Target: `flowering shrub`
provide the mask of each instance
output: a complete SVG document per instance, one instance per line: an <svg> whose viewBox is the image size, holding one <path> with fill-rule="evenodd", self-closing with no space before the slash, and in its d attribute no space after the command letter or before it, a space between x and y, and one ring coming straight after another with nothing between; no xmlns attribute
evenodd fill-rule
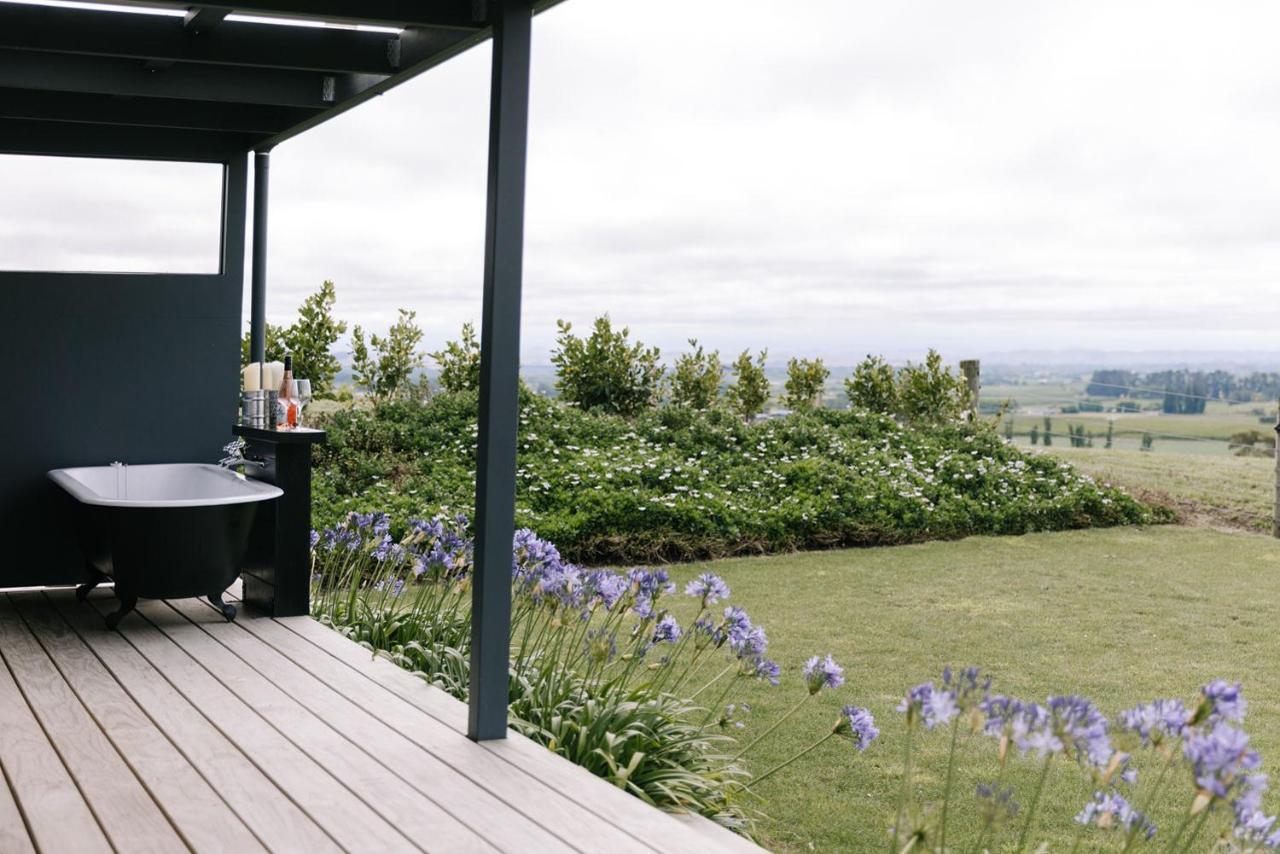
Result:
<svg viewBox="0 0 1280 854"><path fill-rule="evenodd" d="M749 679L779 684L780 667L767 658L768 634L742 609L726 603L731 592L723 580L708 572L684 588L693 612L681 621L668 606L678 595L664 570L587 570L566 562L552 544L523 529L514 538L512 566L513 597L510 708L513 727L644 800L664 808L697 812L743 832L750 826L744 805L749 777L740 760L796 710L782 717L741 750L731 734L744 727L750 710L731 696ZM386 514L356 514L313 535L313 615L462 700L468 695L470 586L474 549L463 517L411 521L400 538L394 538ZM847 705L833 726L800 755L837 738L863 751L879 734L868 710ZM828 656L807 666L799 707L823 689L841 685L841 668ZM799 756L756 776L762 780Z"/></svg>
<svg viewBox="0 0 1280 854"><path fill-rule="evenodd" d="M745 424L728 413L665 409L631 420L583 411L525 392L520 412L517 521L559 544L569 558L589 562L651 562L814 547L890 544L983 533L1000 534L1153 521L1153 510L1049 457L1024 455L982 425L903 426L886 416L864 411L819 410L758 424ZM326 424L331 442L317 450L314 516L319 524L337 524L351 511L387 510L400 519L423 513L469 511L474 500L476 417L474 394L440 394L423 406L399 404L335 414Z"/></svg>
<svg viewBox="0 0 1280 854"><path fill-rule="evenodd" d="M1046 850L1038 844L1037 812L1047 779L1055 768L1080 777L1092 792L1076 815L1073 849L1117 847L1125 851L1144 846L1170 852L1215 850L1249 852L1280 849L1276 818L1260 811L1268 777L1260 772L1261 759L1240 726L1246 710L1239 686L1220 681L1206 685L1190 708L1177 699L1154 700L1121 713L1114 727L1088 700L1077 696L1053 696L1042 705L992 693L990 681L971 668L961 671L945 670L940 684L926 682L911 689L898 707L906 717L902 788L891 833L894 852L965 850ZM995 778L976 785L977 840L948 848L948 816L968 800L953 787L956 747L960 734L990 737ZM914 739L938 727L949 731L950 741L942 802L930 810L913 803L912 766ZM1008 765L1018 757L1040 764L1034 788L1021 794L1005 784ZM1180 790L1184 793L1175 812L1156 824L1154 811Z"/></svg>

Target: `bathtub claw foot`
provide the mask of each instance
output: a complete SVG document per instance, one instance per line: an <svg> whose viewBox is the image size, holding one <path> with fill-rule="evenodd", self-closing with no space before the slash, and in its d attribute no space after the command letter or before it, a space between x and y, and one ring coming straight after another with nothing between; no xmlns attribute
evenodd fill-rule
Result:
<svg viewBox="0 0 1280 854"><path fill-rule="evenodd" d="M120 622L124 617L135 609L137 602L137 597L129 597L121 600L120 607L115 611L107 615L105 619L106 625L109 630L116 630Z"/></svg>
<svg viewBox="0 0 1280 854"><path fill-rule="evenodd" d="M222 598L222 594L212 594L207 597L209 601L222 615L227 622L233 622L237 614L237 609L233 604L224 602Z"/></svg>

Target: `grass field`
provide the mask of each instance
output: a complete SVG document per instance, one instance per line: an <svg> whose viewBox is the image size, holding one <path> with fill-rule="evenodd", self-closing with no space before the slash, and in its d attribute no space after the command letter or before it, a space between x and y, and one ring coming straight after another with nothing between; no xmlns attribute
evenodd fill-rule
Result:
<svg viewBox="0 0 1280 854"><path fill-rule="evenodd" d="M1183 515L1193 521L1260 531L1270 531L1274 498L1274 461L1269 458L1224 456L1207 457L1133 451L1062 447L1055 445L1047 452L1070 462L1081 470L1107 482L1123 487L1139 497L1147 495L1163 503L1170 503Z"/></svg>
<svg viewBox="0 0 1280 854"><path fill-rule="evenodd" d="M733 560L674 568L678 582L710 568L727 580L737 603L768 627L772 655L784 666L784 683L776 689L752 683L736 699L752 703L756 722L738 734L746 741L802 696L798 670L809 655L830 652L846 667L847 685L821 694L762 744L751 766L758 772L801 749L830 727L842 702L870 706L884 735L866 754L856 754L845 742L831 741L759 786L766 845L787 850L883 850L899 786L904 726L894 707L909 686L937 676L944 665L977 664L995 676L1000 691L1041 702L1049 694L1078 692L1092 699L1108 716L1155 696L1192 697L1200 685L1216 677L1244 681L1250 705L1249 727L1271 770L1280 765L1280 640L1271 630L1280 618L1280 548L1269 538L1170 526L1087 531ZM962 745L949 838L960 851L974 840L973 792L978 780L993 770L994 742L977 736ZM1049 778L1041 813L1052 852L1071 846L1072 817L1087 797L1079 777L1061 767ZM925 802L940 796L947 734L936 731L923 740L913 783ZM1029 759L1014 762L1010 781L1024 805L1039 766ZM1176 807L1170 802L1154 813L1167 832ZM1087 850L1107 837L1094 829ZM1016 823L1000 839L1007 845L1016 835ZM1280 799L1273 797L1264 805L1274 812Z"/></svg>

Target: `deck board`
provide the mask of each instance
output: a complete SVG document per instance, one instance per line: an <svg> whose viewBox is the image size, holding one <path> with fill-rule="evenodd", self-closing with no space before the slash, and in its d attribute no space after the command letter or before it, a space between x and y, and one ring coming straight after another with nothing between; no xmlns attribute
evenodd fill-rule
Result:
<svg viewBox="0 0 1280 854"><path fill-rule="evenodd" d="M260 767L272 780L343 848L355 850L378 848L389 851L419 850L411 842L342 784L318 760L296 746L261 716L262 710L245 703L170 638L136 614L120 623L120 632L189 702ZM115 607L110 599L92 599L104 614Z"/></svg>
<svg viewBox="0 0 1280 854"><path fill-rule="evenodd" d="M86 709L20 618L7 596L0 596L0 653L24 692L29 706L70 773L114 848L142 852L180 852L188 849L172 825Z"/></svg>
<svg viewBox="0 0 1280 854"><path fill-rule="evenodd" d="M264 848L234 812L136 704L43 596L27 596L14 599L18 612L75 693L188 845L201 851L260 852Z"/></svg>
<svg viewBox="0 0 1280 854"><path fill-rule="evenodd" d="M654 809L516 733L498 742L473 743L465 737L466 705L308 618L275 619L247 614L228 624L202 601L146 602L114 632L104 629L102 614L115 608L108 590L78 603L67 589L0 594L0 851L163 851L232 852L439 851L512 852L609 851L613 854L760 850L698 816L673 816Z"/></svg>
<svg viewBox="0 0 1280 854"><path fill-rule="evenodd" d="M214 622L215 611L195 604L174 604L185 612L200 607L207 630L233 638L258 655L255 660L266 674L269 669L281 679L292 679L307 695L306 704L313 708L326 701L315 689L320 688L332 694L339 689L352 699L342 701L359 714L354 716L362 730L391 732L398 746L418 747L535 821L544 822L577 850L608 850L619 852L650 852L654 850L593 812L584 813L579 804L537 778L515 770L500 758L468 740L458 739L455 731L395 696L373 689L357 674L269 620L250 616L237 621L233 631ZM282 647L304 659L301 664L283 651ZM257 643L244 644L243 636L252 637ZM270 637L272 646L262 642Z"/></svg>
<svg viewBox="0 0 1280 854"><path fill-rule="evenodd" d="M368 805L410 838L421 842L424 849L438 851L491 851L492 847L420 791L435 779L441 791L463 784L423 762L426 779L407 782L368 749L381 736L377 731L360 732L361 721L347 721L347 734L331 725L335 699L319 696L305 698L310 702L299 702L282 689L290 683L290 675L277 669L256 669L201 628L157 601L140 606L140 613L209 670L211 674L262 715L296 745L319 761L354 792L373 793ZM513 836L503 841L513 846L522 843L516 832L528 833L530 850L555 850L554 841L539 838L540 829L508 822ZM219 619L216 627L253 639L235 624ZM485 803L480 804L490 811L501 808L501 802ZM463 801L480 793L462 790ZM213 623L214 611L200 608ZM410 787L415 782L421 787L417 793Z"/></svg>
<svg viewBox="0 0 1280 854"><path fill-rule="evenodd" d="M121 634L105 630L100 614L63 593L49 595L48 599L122 686L194 767L210 783L263 844L270 850L287 850L292 847L314 854L333 854L340 851L336 843L228 739L187 701Z"/></svg>
<svg viewBox="0 0 1280 854"><path fill-rule="evenodd" d="M516 767L564 792L572 792L575 799L596 814L609 816L611 821L640 839L692 839L690 827L696 827L706 850L744 851L760 849L743 838L700 816L674 816L655 809L636 809L636 798L613 786L600 786L598 778L579 766L558 757L542 746L514 734L507 739L483 743L484 748L499 755ZM279 636L278 628L285 628L353 671L366 684L363 689L352 686L352 694L382 704L387 694L396 696L460 733L465 733L467 724L466 707L441 691L425 684L421 679L382 657L374 655L312 619L299 617L272 620L260 629ZM371 682L383 691L368 687Z"/></svg>
<svg viewBox="0 0 1280 854"><path fill-rule="evenodd" d="M29 839L45 851L78 850L89 852L110 852L110 847L97 822L27 704L7 666L0 665L0 761L13 803L21 810Z"/></svg>

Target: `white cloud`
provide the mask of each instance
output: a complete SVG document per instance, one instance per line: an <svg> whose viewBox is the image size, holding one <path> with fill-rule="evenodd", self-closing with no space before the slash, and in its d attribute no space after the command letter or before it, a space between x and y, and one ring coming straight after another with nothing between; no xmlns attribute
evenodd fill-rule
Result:
<svg viewBox="0 0 1280 854"><path fill-rule="evenodd" d="M646 340L677 350L690 335L729 352L747 346L848 358L873 350L905 355L938 345L954 356L1030 347L1205 349L1273 348L1280 220L1280 58L1273 46L1280 8L1269 2L923 2L723 0L568 0L536 21L528 193L524 347L527 361L545 361L557 316L582 324L606 310ZM282 320L323 277L337 280L341 313L368 326L386 325L399 305L417 309L434 342L479 315L489 55L485 45L279 148L273 156L270 314ZM1 172L5 184L22 186L24 176Z"/></svg>

